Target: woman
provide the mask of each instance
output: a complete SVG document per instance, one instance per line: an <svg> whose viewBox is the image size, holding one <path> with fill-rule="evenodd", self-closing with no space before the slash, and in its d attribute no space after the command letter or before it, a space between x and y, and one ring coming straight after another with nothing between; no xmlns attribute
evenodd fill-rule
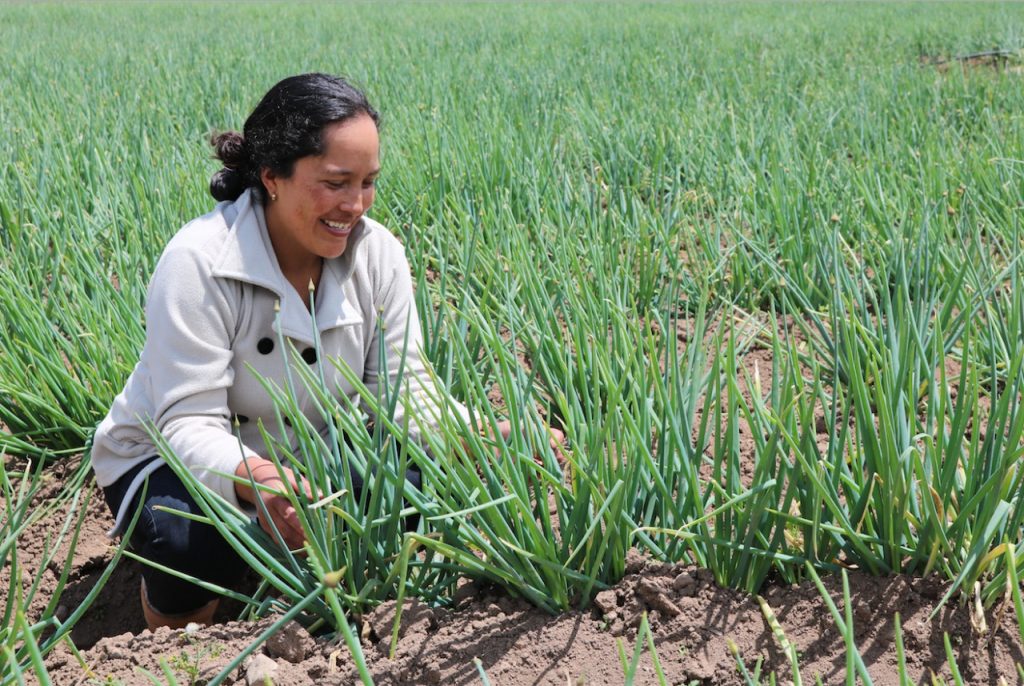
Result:
<svg viewBox="0 0 1024 686"><path fill-rule="evenodd" d="M198 513L200 509L158 453L146 429L150 421L200 481L242 510L260 497L289 546L300 547L304 538L296 514L280 491L284 485L272 463L262 457L264 445L257 425L277 426L273 404L253 373L283 383L287 364L295 363L282 339L299 350L306 365L317 362L316 333L322 355L340 359L373 391L381 374L394 383L404 349L404 378L414 412L410 422L412 438L436 425L440 410L430 400L436 397L419 351L421 336L407 260L402 245L382 226L364 215L374 202L376 180L380 172L378 116L363 94L341 79L318 73L287 78L272 87L248 118L242 132L218 135L212 142L224 167L211 179L210 192L219 202L213 211L186 224L167 245L151 279L146 306L146 341L137 365L96 433L91 462L120 530L138 506L148 476L144 507L130 543L142 556L195 577L226 586L240 579L246 565L212 527L154 509L158 505ZM149 628L210 622L218 601L214 594L146 565L141 590L142 608ZM326 432L324 422L301 387L296 399L313 428ZM333 364L324 364L327 387L354 392ZM388 370L378 370L378 326L383 326ZM257 492L222 475L231 473L274 489ZM300 477L288 476L293 488L309 488ZM293 443L290 424L279 439ZM395 420L401 424L404 403L398 403ZM498 427L506 439L511 431L507 422Z"/></svg>

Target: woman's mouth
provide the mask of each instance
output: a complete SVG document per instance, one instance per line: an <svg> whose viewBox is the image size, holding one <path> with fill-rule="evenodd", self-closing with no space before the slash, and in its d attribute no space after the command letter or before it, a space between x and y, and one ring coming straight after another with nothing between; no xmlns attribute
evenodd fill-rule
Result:
<svg viewBox="0 0 1024 686"><path fill-rule="evenodd" d="M321 219L322 224L331 235L339 237L343 237L347 236L351 233L354 223L349 223L337 222L325 219Z"/></svg>

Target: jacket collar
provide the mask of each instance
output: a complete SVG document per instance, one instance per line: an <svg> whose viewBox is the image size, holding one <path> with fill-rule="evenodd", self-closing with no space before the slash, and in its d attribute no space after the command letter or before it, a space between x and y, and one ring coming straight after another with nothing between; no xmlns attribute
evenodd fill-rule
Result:
<svg viewBox="0 0 1024 686"><path fill-rule="evenodd" d="M263 207L250 188L224 210L225 221L228 225L227 238L214 262L213 273L215 277L228 278L249 283L273 291L280 304L280 311L273 328L281 334L310 345L314 344L313 318L305 305L305 293L301 297L288 282L281 271L268 234ZM358 245L369 229L365 221L360 221L353 231L343 256L324 261L324 267L315 301L317 330L321 333L333 328L355 324L362 321L358 309L346 300L342 284L350 277Z"/></svg>

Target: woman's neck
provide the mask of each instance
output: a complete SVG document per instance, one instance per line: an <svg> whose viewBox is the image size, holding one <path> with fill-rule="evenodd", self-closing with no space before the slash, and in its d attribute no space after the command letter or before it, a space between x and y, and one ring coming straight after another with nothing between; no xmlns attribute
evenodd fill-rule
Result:
<svg viewBox="0 0 1024 686"><path fill-rule="evenodd" d="M310 282L314 288L318 289L323 269L323 258L315 254L302 250L300 246L282 240L279 233L275 231L271 217L266 215L268 234L280 269L285 278L297 292L308 309L310 305L308 301Z"/></svg>
<svg viewBox="0 0 1024 686"><path fill-rule="evenodd" d="M315 266L293 273L281 268L284 275L287 280L296 291L306 306L307 310L311 308L309 300L312 292L319 287L321 277L323 269L323 262L322 258L317 258L318 262ZM313 291L310 290L311 283Z"/></svg>

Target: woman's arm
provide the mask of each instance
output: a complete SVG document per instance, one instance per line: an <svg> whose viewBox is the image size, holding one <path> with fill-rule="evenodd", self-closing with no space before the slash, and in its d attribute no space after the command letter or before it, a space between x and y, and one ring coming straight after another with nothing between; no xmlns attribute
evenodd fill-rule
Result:
<svg viewBox="0 0 1024 686"><path fill-rule="evenodd" d="M257 497L261 499L276 528L291 549L300 548L305 540L304 533L295 509L285 494L285 488L295 491L303 489L308 497L312 500L312 493L308 483L304 478L295 476L290 470L284 470L284 474L288 482L287 486L272 461L257 457L250 457L238 464L234 476L247 481L251 478L253 482L266 488L253 489L248 483L235 483L235 490L240 500L255 505ZM257 508L257 514L260 525L269 535L273 536L273 531L264 514L264 508Z"/></svg>
<svg viewBox="0 0 1024 686"><path fill-rule="evenodd" d="M232 475L244 457L257 457L256 452L240 443L231 430L227 393L234 380L232 345L237 315L237 300L231 289L240 287L237 283L213 277L207 252L172 241L158 263L150 283L146 308L146 342L139 362L146 369L153 412L152 420L179 459L207 486L236 506L240 506L232 479L221 474Z"/></svg>

